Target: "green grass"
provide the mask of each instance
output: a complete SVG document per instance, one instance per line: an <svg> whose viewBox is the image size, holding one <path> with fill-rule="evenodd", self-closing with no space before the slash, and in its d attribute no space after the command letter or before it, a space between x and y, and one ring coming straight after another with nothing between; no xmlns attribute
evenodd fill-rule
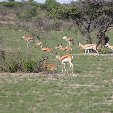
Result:
<svg viewBox="0 0 113 113"><path fill-rule="evenodd" d="M51 61L58 64L58 68L57 73L50 74L34 73L0 73L0 113L113 113L113 92L112 88L113 84L113 55L103 56L93 56L95 55L90 56L84 55L86 56L80 56L74 55L73 63L74 65L74 75L68 74L64 74L60 73L61 71L61 63L55 59L55 54L51 53L46 54L41 52L39 47L35 46L34 48L27 48L25 41L21 37L27 32L23 30L21 31L15 31L11 29L10 30L5 27L0 28L0 32L2 39L2 47L6 53L6 58L7 62L20 61L29 57L33 60L38 62L43 55L48 55ZM67 44L62 38L66 32L50 32L44 36L40 39L44 44L54 48L60 42L67 46ZM81 35L77 35L70 31L68 35L75 36L75 43L76 43L73 47L73 55L79 52L77 45L78 37ZM29 46L31 47L35 44L32 41ZM58 54L65 54L63 53L57 50ZM110 43L112 43L113 41L110 37ZM112 33L108 33L111 38Z"/></svg>
<svg viewBox="0 0 113 113"><path fill-rule="evenodd" d="M76 73L72 75L69 75L59 74L54 77L53 75L49 74L50 75L36 74L1 74L0 79L1 86L0 89L0 112L3 113L82 113L112 113L113 111L113 94L112 90L113 82L113 77L112 79L113 71L111 70L103 72L99 70L99 72L94 74L92 73L88 73L84 74Z"/></svg>
<svg viewBox="0 0 113 113"><path fill-rule="evenodd" d="M25 41L22 37L23 35L28 34L30 34L25 31L26 30L21 29L21 31L19 30L9 29L8 27L4 26L0 28L0 32L1 36L0 36L2 43L2 47L5 52L5 55L7 64L11 64L12 61L16 62L19 61L17 62L22 62L26 60L30 59L35 62L39 62L42 56L48 56L50 60L50 62L55 62L57 65L57 60L55 60L55 54L56 52L63 55L64 54L68 52L63 52L59 50L56 50L55 47L56 45L62 43L65 47L68 43L64 40L61 38L68 32L54 32L56 31L50 32L44 35L43 33L41 36L39 36L45 48L47 46L52 47L54 52L48 53L42 52L40 46L36 46L34 42L30 42L29 45L29 47L27 47L27 45ZM69 35L74 36L75 40L75 45L72 46L73 50L73 51L69 53L77 53L79 49L77 46L76 35L75 37L76 33L70 32L69 31Z"/></svg>

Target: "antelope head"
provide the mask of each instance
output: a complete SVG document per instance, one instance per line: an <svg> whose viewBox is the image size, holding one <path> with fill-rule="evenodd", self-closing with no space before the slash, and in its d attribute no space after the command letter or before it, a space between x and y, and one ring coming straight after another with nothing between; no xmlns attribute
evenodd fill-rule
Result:
<svg viewBox="0 0 113 113"><path fill-rule="evenodd" d="M67 38L67 34L62 38L65 39Z"/></svg>

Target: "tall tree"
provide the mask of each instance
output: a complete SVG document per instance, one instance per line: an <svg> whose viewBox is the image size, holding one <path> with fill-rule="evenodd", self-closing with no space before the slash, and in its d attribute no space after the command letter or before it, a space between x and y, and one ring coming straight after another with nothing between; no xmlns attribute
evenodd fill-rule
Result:
<svg viewBox="0 0 113 113"><path fill-rule="evenodd" d="M97 32L98 36L100 36L102 34L106 35L105 34L108 29L113 23L113 1L109 0L110 1L106 0L79 0L79 1L75 3L73 2L68 10L63 10L65 11L60 12L61 15L67 19L68 18L72 18L75 22L77 25L79 29L86 39L86 43L92 43L92 39L91 34L95 29L99 32Z"/></svg>

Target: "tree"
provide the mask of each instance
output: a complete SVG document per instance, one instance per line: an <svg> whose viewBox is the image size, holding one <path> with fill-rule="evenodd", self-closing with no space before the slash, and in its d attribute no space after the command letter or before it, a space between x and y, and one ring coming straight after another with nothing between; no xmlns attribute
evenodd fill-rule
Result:
<svg viewBox="0 0 113 113"><path fill-rule="evenodd" d="M26 20L26 21L30 20L37 15L38 6L37 8L38 5L36 4L35 6L35 3L26 2L25 4L24 2L24 5L18 9L17 13L16 14L19 19Z"/></svg>
<svg viewBox="0 0 113 113"><path fill-rule="evenodd" d="M74 20L78 27L80 31L84 36L86 39L86 43L92 43L92 39L91 34L94 30L97 30L98 37L99 36L102 34L106 35L105 34L108 29L113 23L113 1L100 0L96 1L98 0L79 0L79 1L75 3L73 2L68 10L63 10L65 11L60 12L61 18L62 16L66 19L71 18Z"/></svg>
<svg viewBox="0 0 113 113"><path fill-rule="evenodd" d="M34 2L34 0L29 0L29 2Z"/></svg>
<svg viewBox="0 0 113 113"><path fill-rule="evenodd" d="M56 0L46 0L45 2L45 6L48 11L49 11L53 8L57 7L58 3L57 4Z"/></svg>

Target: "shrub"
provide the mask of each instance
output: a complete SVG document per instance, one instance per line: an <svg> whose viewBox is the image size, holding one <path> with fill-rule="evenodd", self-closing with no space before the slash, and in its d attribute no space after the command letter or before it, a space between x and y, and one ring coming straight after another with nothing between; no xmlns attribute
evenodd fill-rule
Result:
<svg viewBox="0 0 113 113"><path fill-rule="evenodd" d="M111 49L107 47L104 47L100 49L99 52L99 53L104 54L112 53L112 50Z"/></svg>
<svg viewBox="0 0 113 113"><path fill-rule="evenodd" d="M27 72L34 72L35 66L36 66L36 62L31 60L28 60L24 62L23 67L24 70L22 71Z"/></svg>
<svg viewBox="0 0 113 113"><path fill-rule="evenodd" d="M21 6L24 5L20 2L7 2L5 1L0 3L1 5L9 8L13 8L16 7L16 8Z"/></svg>
<svg viewBox="0 0 113 113"><path fill-rule="evenodd" d="M11 61L8 67L9 72L13 73L21 70L21 64L17 62L13 61L12 63Z"/></svg>
<svg viewBox="0 0 113 113"><path fill-rule="evenodd" d="M16 14L19 19L24 20L28 20L37 15L37 11L36 7L34 7L29 4L27 5L27 4L23 6L25 7L20 8Z"/></svg>
<svg viewBox="0 0 113 113"><path fill-rule="evenodd" d="M60 30L60 28L62 25L62 24L59 20L55 20L53 25L53 29L56 30Z"/></svg>

